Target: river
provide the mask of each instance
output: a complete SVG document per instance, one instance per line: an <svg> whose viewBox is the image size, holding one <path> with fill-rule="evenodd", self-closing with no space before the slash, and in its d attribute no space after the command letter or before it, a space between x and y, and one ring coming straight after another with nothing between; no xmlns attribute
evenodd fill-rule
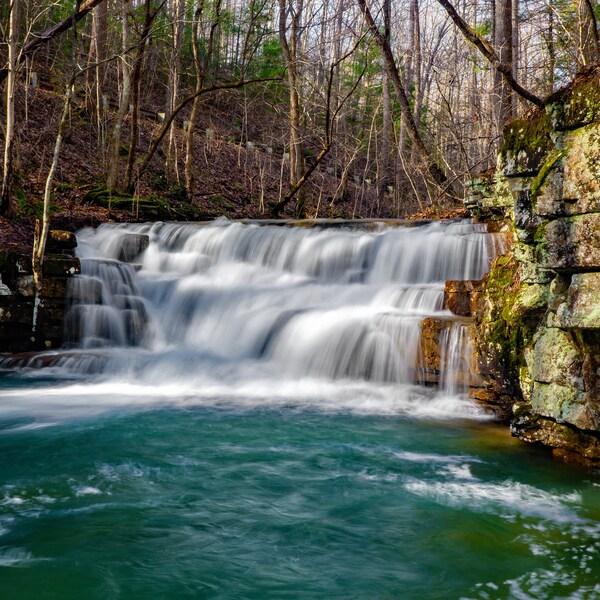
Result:
<svg viewBox="0 0 600 600"><path fill-rule="evenodd" d="M452 372L443 373L441 390L426 387L418 368L419 322L426 316L449 317L442 304L445 279L480 279L498 249L498 241L475 224L439 223L416 228L320 229L268 227L220 221L208 226L167 224L103 226L78 233L82 275L73 285L67 347L0 372L0 591L7 598L600 598L600 479L597 474L553 461L546 452L517 442L480 407L469 400ZM445 352L454 366L468 350L461 335L448 335ZM140 235L148 235L149 247L130 264L117 260Z"/></svg>

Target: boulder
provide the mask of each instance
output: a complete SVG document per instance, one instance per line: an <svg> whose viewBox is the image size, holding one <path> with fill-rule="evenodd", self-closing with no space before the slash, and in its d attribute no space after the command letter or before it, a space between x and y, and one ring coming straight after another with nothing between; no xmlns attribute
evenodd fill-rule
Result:
<svg viewBox="0 0 600 600"><path fill-rule="evenodd" d="M70 252L77 247L77 239L75 234L71 232L63 230L50 230L48 236L46 246L46 250L50 252Z"/></svg>
<svg viewBox="0 0 600 600"><path fill-rule="evenodd" d="M444 305L446 309L450 310L453 314L466 317L471 316L472 312L471 304L473 291L481 282L470 280L448 280L445 285L444 296Z"/></svg>
<svg viewBox="0 0 600 600"><path fill-rule="evenodd" d="M121 236L119 253L117 259L124 262L132 262L144 251L148 248L149 242L149 236L145 234L130 233L126 233Z"/></svg>

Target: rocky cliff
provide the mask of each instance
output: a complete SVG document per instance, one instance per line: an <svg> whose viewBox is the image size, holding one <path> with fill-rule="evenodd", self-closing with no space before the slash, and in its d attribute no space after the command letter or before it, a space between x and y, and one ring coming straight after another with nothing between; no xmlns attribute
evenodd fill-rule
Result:
<svg viewBox="0 0 600 600"><path fill-rule="evenodd" d="M494 228L508 231L512 242L511 252L497 259L473 299L478 332L479 371L486 380L494 402L511 415L511 430L522 440L550 445L554 453L566 459L600 465L600 72L597 68L550 98L544 111L537 111L512 123L506 130L497 171L492 181L480 180L473 183L469 206L476 216L487 220Z"/></svg>

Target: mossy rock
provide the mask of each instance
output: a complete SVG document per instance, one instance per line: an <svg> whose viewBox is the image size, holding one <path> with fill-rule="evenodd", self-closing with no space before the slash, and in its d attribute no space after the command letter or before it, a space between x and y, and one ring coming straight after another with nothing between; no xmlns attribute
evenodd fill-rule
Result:
<svg viewBox="0 0 600 600"><path fill-rule="evenodd" d="M548 299L548 285L539 283L524 283L520 264L511 256L501 256L495 260L488 275L483 280L486 308L483 315L478 315L480 335L480 352L487 357L493 372L502 374L505 384L517 398L524 392L518 387L518 383L523 377L522 369L528 367L525 355L527 350L533 345L534 335L544 315Z"/></svg>
<svg viewBox="0 0 600 600"><path fill-rule="evenodd" d="M168 202L155 198L134 198L131 194L120 192L110 192L105 188L96 188L89 191L82 199L84 203L99 206L113 210L128 212L137 215L142 219L170 219L174 217L173 212Z"/></svg>
<svg viewBox="0 0 600 600"><path fill-rule="evenodd" d="M593 123L600 122L600 67L595 67L579 78L571 85L551 95L546 102L548 114L552 123L553 128L559 131L566 131L576 129Z"/></svg>
<svg viewBox="0 0 600 600"><path fill-rule="evenodd" d="M503 133L503 144L500 150L499 157L502 168L503 174L508 177L535 176L539 171L548 154L554 147L551 136L552 126L548 114L543 110L538 110L531 114L511 121L506 127Z"/></svg>

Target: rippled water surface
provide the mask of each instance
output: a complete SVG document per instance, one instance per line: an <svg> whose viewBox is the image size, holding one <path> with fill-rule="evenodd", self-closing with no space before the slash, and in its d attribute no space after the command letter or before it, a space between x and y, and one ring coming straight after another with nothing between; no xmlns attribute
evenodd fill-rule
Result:
<svg viewBox="0 0 600 600"><path fill-rule="evenodd" d="M25 411L13 410L0 418L0 585L6 598L594 598L599 596L600 481L596 476L554 463L546 455L511 440L503 430L484 421L378 414L376 397L371 399L374 415L359 401L356 409L333 411L301 408L301 398L271 408L254 400L181 398L174 404L141 402L142 410L109 405L105 413L84 417L85 405L102 402L105 397L72 393L65 387L44 421L29 417L33 404L45 405L47 390L4 391L5 397L24 402ZM360 390L346 389L347 395L361 396ZM396 394L421 394L405 388Z"/></svg>

